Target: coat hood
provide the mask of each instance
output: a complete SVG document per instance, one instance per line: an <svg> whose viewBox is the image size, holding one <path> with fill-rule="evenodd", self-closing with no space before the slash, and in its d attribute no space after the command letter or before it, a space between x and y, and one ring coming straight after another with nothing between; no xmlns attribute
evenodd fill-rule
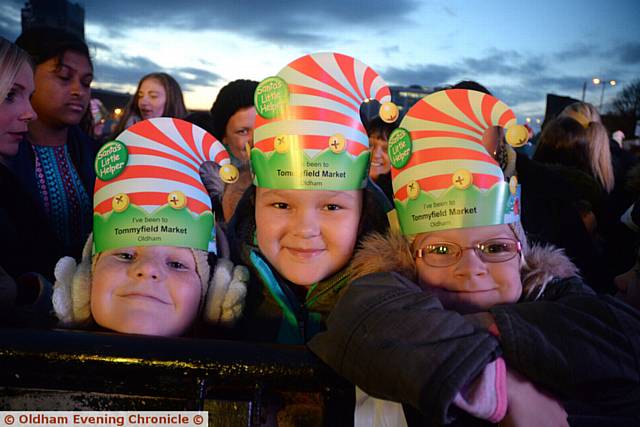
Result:
<svg viewBox="0 0 640 427"><path fill-rule="evenodd" d="M372 233L363 239L357 251L349 268L352 281L358 278L369 274L383 272L396 272L417 283L417 270L409 242L404 236L395 231L389 230L386 234ZM547 285L555 279L567 278L579 275L579 270L565 254L563 250L550 245L543 245L535 244L530 247L523 245L523 262L521 268L521 274L524 300L534 300L540 297Z"/></svg>

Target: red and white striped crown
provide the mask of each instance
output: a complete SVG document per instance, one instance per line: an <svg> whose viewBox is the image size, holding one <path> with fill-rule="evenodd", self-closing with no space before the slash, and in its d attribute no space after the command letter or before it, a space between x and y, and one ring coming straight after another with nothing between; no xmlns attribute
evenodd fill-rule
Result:
<svg viewBox="0 0 640 427"><path fill-rule="evenodd" d="M256 149L266 156L277 150L278 138L287 138L287 150L279 150L281 154L290 153L291 167L301 172L306 168L302 153L310 160L330 149L329 144L337 140L341 147L333 153L350 155L353 159L368 150L369 145L367 133L360 119L360 108L363 102L374 99L382 103L389 102L391 98L389 89L384 81L372 68L347 55L326 52L310 54L297 59L282 69L276 76L287 85L288 96L278 114L274 116L261 116L259 106L254 133L254 149L251 156L255 166ZM307 188L303 184L272 180L270 174L275 173L268 167L254 167L258 185L265 182L274 182L277 188ZM363 171L348 171L353 174L366 176L366 161ZM345 166L339 163L336 156L336 170ZM332 164L332 156L321 159ZM256 95L257 105L261 100ZM336 189L343 189L338 183Z"/></svg>
<svg viewBox="0 0 640 427"><path fill-rule="evenodd" d="M394 199L403 234L413 234L438 230L510 223L517 221L520 213L519 190L515 176L506 184L501 167L487 151L483 144L483 136L490 127L499 126L507 129L507 141L511 144L527 141L526 129L516 123L516 117L508 106L491 95L471 90L453 89L434 93L425 97L412 106L403 119L400 126L389 136L389 151Z"/></svg>
<svg viewBox="0 0 640 427"><path fill-rule="evenodd" d="M448 189L452 183L453 174L461 168L473 172L473 185L481 189L487 189L504 180L504 174L497 162L489 155L482 143L483 136L488 127L497 126L507 128L516 124L516 117L508 106L493 96L475 91L459 89L452 89L434 93L425 97L416 103L407 113L403 119L400 127L410 132L412 143L412 151L409 161L401 168L392 167L391 172L393 181L394 197L401 201L407 199L407 184L412 181L417 181L423 191L438 192Z"/></svg>
<svg viewBox="0 0 640 427"><path fill-rule="evenodd" d="M201 128L183 120L172 118L155 118L136 123L120 134L115 141L105 144L96 157L96 170L97 176L94 192L94 226L96 249L100 251L117 244L115 228L123 225L116 222L116 213L123 213L131 206L135 206L140 214L150 219L160 207L171 206L172 195L180 199L180 209L185 209L195 218L212 210L211 200L200 178L199 168L206 161L214 161L226 170L231 167L229 154L221 143ZM200 245L192 245L186 240L175 245L208 249ZM121 248L132 243L123 237ZM147 219L141 219L139 224L153 223ZM145 234L145 230L141 228L136 234ZM101 246L101 240L111 242ZM129 219L133 226L139 222ZM109 159L113 152L117 157ZM96 220L104 226L96 226ZM172 224L175 228L180 224Z"/></svg>

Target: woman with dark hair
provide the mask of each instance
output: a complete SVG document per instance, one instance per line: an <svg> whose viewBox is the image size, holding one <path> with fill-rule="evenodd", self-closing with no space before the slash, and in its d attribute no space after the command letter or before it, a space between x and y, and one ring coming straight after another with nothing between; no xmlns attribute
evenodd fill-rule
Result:
<svg viewBox="0 0 640 427"><path fill-rule="evenodd" d="M90 95L90 85L93 79L93 68L87 46L81 39L63 30L48 28L37 28L24 31L15 43L29 54L35 66L34 74L35 90L30 101L38 117L28 123L28 132L21 142L16 156L10 159L9 166L29 204L24 210L22 221L31 221L48 232L41 235L37 246L24 253L15 252L13 256L30 261L31 269L51 278L55 264L55 259L66 254L78 257L92 226L92 207L90 195L93 191L95 176L93 165L97 144L78 126L88 110ZM47 262L40 258L39 254L46 254ZM16 236L19 241L23 236Z"/></svg>
<svg viewBox="0 0 640 427"><path fill-rule="evenodd" d="M120 121L116 127L114 134L118 135L128 127L138 121L158 117L166 117L183 118L187 115L187 111L184 102L182 91L177 81L167 73L160 72L147 74L139 81L138 86L134 95L130 100Z"/></svg>

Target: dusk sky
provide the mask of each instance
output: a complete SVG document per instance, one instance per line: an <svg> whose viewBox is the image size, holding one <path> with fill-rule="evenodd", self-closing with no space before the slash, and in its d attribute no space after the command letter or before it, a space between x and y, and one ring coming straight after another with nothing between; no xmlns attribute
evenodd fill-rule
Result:
<svg viewBox="0 0 640 427"><path fill-rule="evenodd" d="M586 100L598 106L601 92L590 80L594 77L618 80L618 86L605 88L605 106L628 83L640 76L640 0L609 1L539 0L534 2L394 0L380 1L328 0L312 2L297 0L267 1L218 0L88 0L78 2L85 7L85 32L95 63L95 80L92 87L132 92L141 75L160 70L172 73L182 85L188 108L209 109L220 87L237 78L262 79L274 74L297 57L317 51L335 51L353 56L372 67L391 85L411 85L438 86L468 79L478 80L515 110L521 123L525 116L542 119L547 92L581 99L583 83L588 80ZM0 35L14 41L20 31L20 8L26 3L21 0L3 0L0 10Z"/></svg>

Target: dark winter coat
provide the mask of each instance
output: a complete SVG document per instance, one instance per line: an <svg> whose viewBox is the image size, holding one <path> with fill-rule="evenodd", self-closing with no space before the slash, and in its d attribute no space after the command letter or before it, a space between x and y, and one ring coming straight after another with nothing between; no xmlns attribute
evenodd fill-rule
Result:
<svg viewBox="0 0 640 427"><path fill-rule="evenodd" d="M522 214L521 219L523 226L532 242L544 244L552 244L565 250L567 255L580 270L586 282L597 291L609 291L611 286L611 275L604 272L601 254L602 250L587 231L577 208L583 198L572 186L565 175L556 166L544 164L528 158L524 155L518 153L515 167L521 188ZM598 210L602 202L603 194L598 184L587 175L578 170L572 176L576 179L582 177L587 179L584 188L585 193L589 195L589 202L596 205L592 207ZM591 184L596 185L595 189Z"/></svg>
<svg viewBox="0 0 640 427"><path fill-rule="evenodd" d="M499 340L457 313L443 309L438 299L415 284L415 266L406 239L396 235L369 237L352 262L353 280L327 321L327 331L319 334L309 342L308 347L339 373L373 396L404 403L409 425L440 425L456 421L461 425L468 425L469 417L452 404L455 394L473 380L489 362L502 355L509 367L516 369L557 396L566 407L571 425L638 425L640 402L640 313L610 296L598 297L575 276L575 266L558 250L534 246L525 258L527 267L522 269L523 299L520 303L497 306L491 309L500 333Z"/></svg>

